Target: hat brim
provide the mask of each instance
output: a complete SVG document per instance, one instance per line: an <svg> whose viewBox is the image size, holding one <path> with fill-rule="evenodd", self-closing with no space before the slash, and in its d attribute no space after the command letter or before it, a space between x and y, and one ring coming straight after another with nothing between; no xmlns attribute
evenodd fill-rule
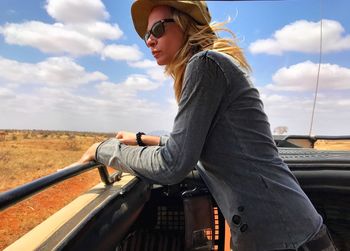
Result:
<svg viewBox="0 0 350 251"><path fill-rule="evenodd" d="M156 1L148 0L138 0L133 3L131 8L131 12L134 25L135 29L141 38L143 39L145 34L147 31L148 22L148 18L152 10L155 6L164 5L172 7L189 15L196 20L199 24L209 24L210 20L207 20L203 14L201 9L195 2L191 1L182 1L182 2L171 0L160 0Z"/></svg>

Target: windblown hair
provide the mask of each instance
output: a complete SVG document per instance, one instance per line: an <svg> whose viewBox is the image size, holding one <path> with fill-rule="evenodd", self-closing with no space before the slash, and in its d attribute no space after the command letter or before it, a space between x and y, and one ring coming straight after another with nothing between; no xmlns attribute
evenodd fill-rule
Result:
<svg viewBox="0 0 350 251"><path fill-rule="evenodd" d="M165 67L165 72L174 78L174 87L175 97L178 103L181 97L184 74L187 63L192 56L198 52L202 51L211 50L221 52L231 56L244 68L248 71L250 71L250 67L245 58L242 51L235 42L235 36L232 31L224 27L225 23L221 23L208 25L199 25L194 19L188 15L173 8L172 9L173 17L176 22L184 32L184 42L183 47L179 50L170 64ZM220 38L216 33L221 31L227 31L233 38Z"/></svg>

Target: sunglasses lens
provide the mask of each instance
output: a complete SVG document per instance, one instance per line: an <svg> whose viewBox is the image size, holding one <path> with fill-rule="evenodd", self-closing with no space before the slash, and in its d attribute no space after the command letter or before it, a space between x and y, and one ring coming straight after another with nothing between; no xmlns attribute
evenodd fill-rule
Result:
<svg viewBox="0 0 350 251"><path fill-rule="evenodd" d="M174 20L172 19L164 19L159 21L155 23L154 23L150 30L151 31L146 32L144 39L147 45L147 41L150 37L152 34L155 38L159 38L164 35L165 31L164 23L170 22L174 22Z"/></svg>
<svg viewBox="0 0 350 251"><path fill-rule="evenodd" d="M144 37L145 42L147 43L147 41L149 38L151 34L149 33L151 32L147 32Z"/></svg>
<svg viewBox="0 0 350 251"><path fill-rule="evenodd" d="M151 33L155 36L153 37L159 38L163 35L165 30L164 27L163 23L162 22L159 22L155 23L151 29Z"/></svg>

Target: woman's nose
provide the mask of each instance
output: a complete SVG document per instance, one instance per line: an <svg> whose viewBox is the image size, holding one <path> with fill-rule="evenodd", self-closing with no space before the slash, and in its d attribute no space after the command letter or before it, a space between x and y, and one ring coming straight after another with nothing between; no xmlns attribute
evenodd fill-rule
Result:
<svg viewBox="0 0 350 251"><path fill-rule="evenodd" d="M146 43L147 47L154 47L157 43L157 39L152 35L147 39Z"/></svg>

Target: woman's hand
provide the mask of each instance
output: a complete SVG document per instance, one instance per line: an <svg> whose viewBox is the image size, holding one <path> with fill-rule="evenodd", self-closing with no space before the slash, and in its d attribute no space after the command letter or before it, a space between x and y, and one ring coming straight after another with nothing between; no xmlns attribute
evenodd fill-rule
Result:
<svg viewBox="0 0 350 251"><path fill-rule="evenodd" d="M137 145L136 134L136 133L124 131L121 131L116 134L116 138L122 143L126 145Z"/></svg>
<svg viewBox="0 0 350 251"><path fill-rule="evenodd" d="M95 160L95 156L97 148L100 144L102 142L97 142L99 143L95 143L88 148L88 149L79 160L77 163L81 164L86 163L90 161L91 161Z"/></svg>
<svg viewBox="0 0 350 251"><path fill-rule="evenodd" d="M95 155L97 147L99 146L101 142L99 142L90 146L88 149L77 162L75 162L61 169L56 170L59 171L81 164L84 164L89 162L95 160Z"/></svg>

